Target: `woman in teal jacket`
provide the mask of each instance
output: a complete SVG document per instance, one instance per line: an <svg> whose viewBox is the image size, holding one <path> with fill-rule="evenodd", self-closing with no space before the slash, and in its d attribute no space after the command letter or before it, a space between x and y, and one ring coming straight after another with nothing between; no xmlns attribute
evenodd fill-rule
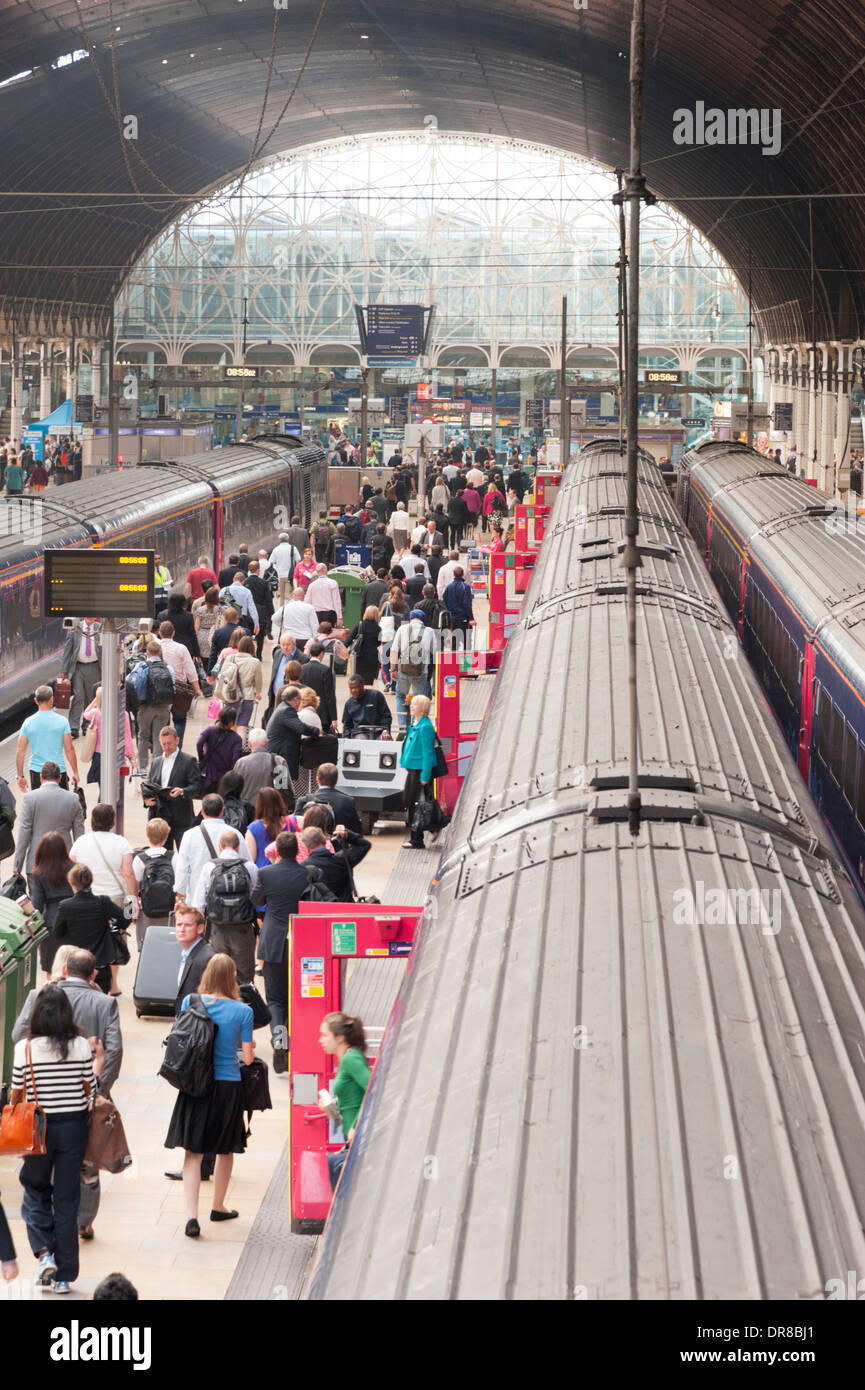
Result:
<svg viewBox="0 0 865 1390"><path fill-rule="evenodd" d="M408 770L405 788L408 822L410 829L414 818L415 807L422 787L430 798L432 794L431 785L436 762L435 732L433 724L428 715L431 701L427 696L417 695L411 701L411 722L402 746L400 765ZM410 837L404 843L404 847L424 848L423 833L411 830Z"/></svg>

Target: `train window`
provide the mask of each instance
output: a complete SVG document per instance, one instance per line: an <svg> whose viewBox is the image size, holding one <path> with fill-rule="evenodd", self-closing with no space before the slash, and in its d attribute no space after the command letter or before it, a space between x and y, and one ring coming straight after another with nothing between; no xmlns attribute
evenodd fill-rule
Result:
<svg viewBox="0 0 865 1390"><path fill-rule="evenodd" d="M821 686L819 694L819 710L817 751L824 764L828 767L830 759L829 754L831 735L831 722L832 702Z"/></svg>
<svg viewBox="0 0 865 1390"><path fill-rule="evenodd" d="M837 707L833 707L832 735L830 769L834 779L840 786L842 779L842 765L844 722L843 716Z"/></svg>
<svg viewBox="0 0 865 1390"><path fill-rule="evenodd" d="M857 791L856 802L856 815L860 824L865 828L865 747L860 749L859 757Z"/></svg>
<svg viewBox="0 0 865 1390"><path fill-rule="evenodd" d="M843 786L844 796L850 805L854 806L856 779L856 764L858 745L857 735L848 722L846 726L844 761L844 777Z"/></svg>
<svg viewBox="0 0 865 1390"><path fill-rule="evenodd" d="M12 584L5 594L3 599L4 619L4 646L6 650L23 637L22 624L22 597L24 590L24 586L20 581Z"/></svg>
<svg viewBox="0 0 865 1390"><path fill-rule="evenodd" d="M42 576L39 576L25 585L23 596L23 625L24 633L28 635L41 631L43 623L43 585Z"/></svg>

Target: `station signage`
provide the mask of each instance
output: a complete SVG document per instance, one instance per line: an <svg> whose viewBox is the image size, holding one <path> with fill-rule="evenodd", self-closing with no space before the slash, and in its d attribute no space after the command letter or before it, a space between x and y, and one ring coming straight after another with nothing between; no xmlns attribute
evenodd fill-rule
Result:
<svg viewBox="0 0 865 1390"><path fill-rule="evenodd" d="M692 418L684 418L681 420L681 424L684 428L691 429L703 429L706 425L706 420L703 418L696 417Z"/></svg>
<svg viewBox="0 0 865 1390"><path fill-rule="evenodd" d="M646 369L644 379L646 384L682 385L684 374L681 370L651 369Z"/></svg>
<svg viewBox="0 0 865 1390"><path fill-rule="evenodd" d="M411 358L419 356L423 350L425 331L425 308L421 305L411 305L373 304L366 307L366 357Z"/></svg>
<svg viewBox="0 0 865 1390"><path fill-rule="evenodd" d="M154 552L150 550L56 550L48 549L44 552L46 609L51 616L76 617L94 615L104 618L151 617L154 610Z"/></svg>
<svg viewBox="0 0 865 1390"><path fill-rule="evenodd" d="M543 398L529 398L524 401L525 428L539 431L544 428L544 407L545 403Z"/></svg>

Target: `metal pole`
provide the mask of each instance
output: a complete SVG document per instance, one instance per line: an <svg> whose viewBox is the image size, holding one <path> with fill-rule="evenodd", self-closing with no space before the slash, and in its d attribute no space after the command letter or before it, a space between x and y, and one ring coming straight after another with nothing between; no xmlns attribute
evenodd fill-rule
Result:
<svg viewBox="0 0 865 1390"><path fill-rule="evenodd" d="M118 637L114 619L104 619L101 662L102 686L101 762L100 767L100 795L103 802L116 808L118 834L122 828L122 801L119 790L118 762L119 686L119 658Z"/></svg>
<svg viewBox="0 0 865 1390"><path fill-rule="evenodd" d="M119 384L116 378L115 357L116 353L115 340L115 319L114 300L113 295L110 302L109 321L109 359L108 366L109 380L108 385L109 389L108 398L109 404L108 423L109 427L108 466L111 470L117 467L119 452Z"/></svg>
<svg viewBox="0 0 865 1390"><path fill-rule="evenodd" d="M618 267L618 298L619 346L619 441L620 453L625 453L625 399L626 365L628 353L627 290L627 254L624 200L622 193L623 171L616 169L619 193L618 200L620 245Z"/></svg>
<svg viewBox="0 0 865 1390"><path fill-rule="evenodd" d="M563 295L562 301L560 393L560 466L563 470L568 464L570 456L570 441L571 435L569 402L567 398L566 362L567 356L567 296Z"/></svg>
<svg viewBox="0 0 865 1390"><path fill-rule="evenodd" d="M629 828L632 835L640 833L641 803L638 773L638 712L636 622L636 576L642 563L637 542L639 523L637 506L639 321L640 205L645 193L645 181L641 172L641 149L645 36L645 0L633 0L630 58L630 166L624 195L630 203L628 305L627 436L627 474L625 532L626 539L621 563L627 574L626 590L629 709L629 775L628 798Z"/></svg>
<svg viewBox="0 0 865 1390"><path fill-rule="evenodd" d="M496 424L497 402L497 370L494 366L491 371L491 441L493 457L492 463L494 467L496 463Z"/></svg>
<svg viewBox="0 0 865 1390"><path fill-rule="evenodd" d="M753 447L753 331L752 308L752 280L751 251L749 246L748 267L748 371L747 396L746 442L749 448Z"/></svg>
<svg viewBox="0 0 865 1390"><path fill-rule="evenodd" d="M361 400L361 418L360 465L362 470L365 465L368 443L368 374L369 370L368 366L363 366L362 371Z"/></svg>
<svg viewBox="0 0 865 1390"><path fill-rule="evenodd" d="M421 429L419 444L418 456L417 514L419 522L425 513L425 475L426 453L426 437Z"/></svg>
<svg viewBox="0 0 865 1390"><path fill-rule="evenodd" d="M245 381L242 376L238 399L236 422L236 438L239 443L243 430L243 414L245 399ZM243 330L242 345L241 365L246 366L247 336L247 310L248 298L244 296L242 302L242 326Z"/></svg>

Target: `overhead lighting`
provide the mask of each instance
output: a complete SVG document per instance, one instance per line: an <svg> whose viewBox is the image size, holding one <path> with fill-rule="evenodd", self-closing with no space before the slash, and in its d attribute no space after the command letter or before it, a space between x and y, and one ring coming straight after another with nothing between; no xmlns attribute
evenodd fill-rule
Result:
<svg viewBox="0 0 865 1390"><path fill-rule="evenodd" d="M167 59L163 59L162 61L162 65L167 65L168 61Z"/></svg>
<svg viewBox="0 0 865 1390"><path fill-rule="evenodd" d="M361 34L360 37L363 41L369 38L369 34Z"/></svg>
<svg viewBox="0 0 865 1390"><path fill-rule="evenodd" d="M192 59L194 59L195 55L194 53L190 53L189 56Z"/></svg>

